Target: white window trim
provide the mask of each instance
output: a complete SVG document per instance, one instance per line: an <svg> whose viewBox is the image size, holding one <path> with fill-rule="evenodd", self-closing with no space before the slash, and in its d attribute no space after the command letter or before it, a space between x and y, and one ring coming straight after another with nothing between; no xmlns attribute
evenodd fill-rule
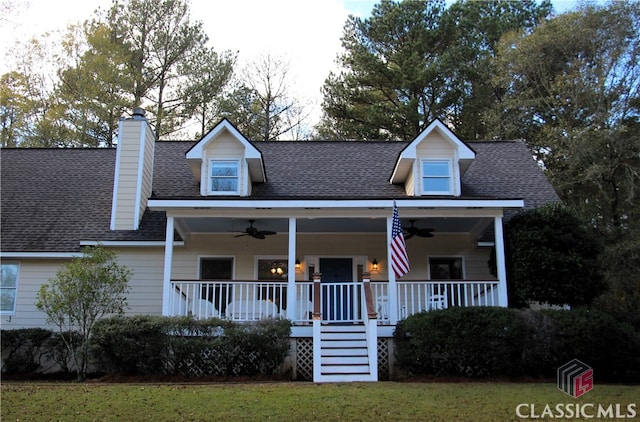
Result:
<svg viewBox="0 0 640 422"><path fill-rule="evenodd" d="M18 292L20 273L20 262L2 262L1 265L14 265L17 267L15 287L15 293L13 305L13 310L4 310L0 311L0 315L7 315L12 316L16 314L17 303L18 299ZM9 289L11 288L6 288Z"/></svg>
<svg viewBox="0 0 640 422"><path fill-rule="evenodd" d="M209 163L208 170L206 174L206 183L207 195L241 195L241 190L243 175L243 170L241 165L241 161L237 159L209 159ZM234 191L213 191L211 188L211 181L212 177L211 172L213 167L213 163L224 163L235 163L237 166L237 189Z"/></svg>
<svg viewBox="0 0 640 422"><path fill-rule="evenodd" d="M454 171L453 162L450 158L433 158L429 159L422 159L420 162L420 177L421 191L422 195L455 195L454 179L455 175ZM448 191L430 191L425 189L425 182L424 167L425 163L434 163L437 162L446 162L448 166L449 173L448 182Z"/></svg>
<svg viewBox="0 0 640 422"><path fill-rule="evenodd" d="M431 267L430 263L431 259L461 259L462 267L462 280L467 280L466 267L466 260L464 255L428 255L427 258L427 279L431 281L432 280L431 271ZM439 281L438 279L433 281Z"/></svg>

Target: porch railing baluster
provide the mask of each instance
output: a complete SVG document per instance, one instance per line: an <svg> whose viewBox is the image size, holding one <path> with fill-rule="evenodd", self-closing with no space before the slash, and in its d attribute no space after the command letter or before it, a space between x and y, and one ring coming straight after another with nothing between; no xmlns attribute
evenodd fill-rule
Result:
<svg viewBox="0 0 640 422"><path fill-rule="evenodd" d="M296 282L295 303L287 305L287 282L271 281L222 281L200 280L173 280L169 302L172 313L177 316L191 315L197 318L219 317L239 321L251 321L266 318L287 318L296 324L311 323L316 300L318 301L323 320L331 322L362 322L366 316L362 304L362 282L321 283L319 291L320 295L316 298L312 292L312 281ZM498 281L433 280L429 281L397 281L397 307L400 320L418 312L456 306L499 306L497 290ZM389 287L388 282L371 282L371 290L379 324L388 324L390 320Z"/></svg>

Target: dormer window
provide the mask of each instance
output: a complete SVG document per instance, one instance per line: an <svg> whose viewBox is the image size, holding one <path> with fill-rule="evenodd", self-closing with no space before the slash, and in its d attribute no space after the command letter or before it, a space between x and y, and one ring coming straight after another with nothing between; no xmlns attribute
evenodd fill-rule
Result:
<svg viewBox="0 0 640 422"><path fill-rule="evenodd" d="M210 184L209 188L210 194L239 194L239 161L221 160L210 160Z"/></svg>
<svg viewBox="0 0 640 422"><path fill-rule="evenodd" d="M454 194L452 179L452 160L422 160L422 188L423 194L435 194L450 195Z"/></svg>

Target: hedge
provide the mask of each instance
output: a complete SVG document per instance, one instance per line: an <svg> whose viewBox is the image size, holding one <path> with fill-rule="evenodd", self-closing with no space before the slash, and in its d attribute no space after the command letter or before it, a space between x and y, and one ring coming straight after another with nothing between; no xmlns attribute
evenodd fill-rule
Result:
<svg viewBox="0 0 640 422"><path fill-rule="evenodd" d="M242 375L273 374L286 358L289 348L290 322L286 320L265 320L250 324L240 324L218 319L198 320L188 317L169 317L133 316L129 317L115 317L102 320L95 326L92 354L97 367L109 373L152 375L180 375L191 376L212 375L235 376Z"/></svg>
<svg viewBox="0 0 640 422"><path fill-rule="evenodd" d="M97 373L143 375L175 375L194 376L215 375L228 376L274 374L288 355L291 324L288 320L265 320L250 324L240 324L220 319L198 320L188 317L129 316L108 318L97 321L91 340L92 345L90 358L92 372ZM27 329L1 330L2 353L4 357L2 373L29 374L53 369L41 367L44 361L55 361L63 372L69 372L69 359L68 352L58 333L38 328Z"/></svg>
<svg viewBox="0 0 640 422"><path fill-rule="evenodd" d="M559 366L576 357L592 367L598 380L621 382L640 382L640 334L631 325L617 320L605 313L580 310L551 310L537 311L490 307L474 307L470 308L456 308L420 313L399 322L394 333L396 352L396 364L409 375L463 376L468 377L523 377L554 378Z"/></svg>

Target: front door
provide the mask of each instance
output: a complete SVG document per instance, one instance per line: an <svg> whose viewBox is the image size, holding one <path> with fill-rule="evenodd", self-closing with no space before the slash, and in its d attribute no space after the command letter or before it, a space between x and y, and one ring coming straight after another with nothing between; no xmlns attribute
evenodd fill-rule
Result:
<svg viewBox="0 0 640 422"><path fill-rule="evenodd" d="M353 282L354 278L353 271L353 258L319 258L319 265L322 276L321 280L322 284L322 306L321 308L323 321L338 322L353 321L354 317L354 303L357 307L358 300L356 286Z"/></svg>

